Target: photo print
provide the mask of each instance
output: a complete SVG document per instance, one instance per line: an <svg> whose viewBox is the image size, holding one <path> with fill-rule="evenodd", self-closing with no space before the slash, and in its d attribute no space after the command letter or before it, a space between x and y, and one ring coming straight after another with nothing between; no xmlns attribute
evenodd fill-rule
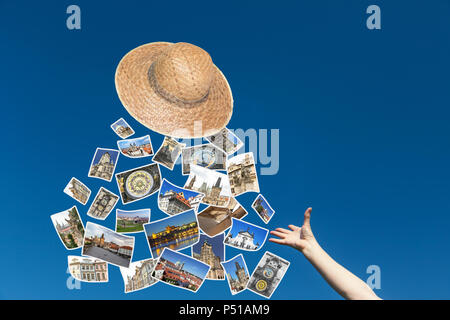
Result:
<svg viewBox="0 0 450 320"><path fill-rule="evenodd" d="M111 127L113 130L120 138L125 139L131 136L135 133L134 131L128 123L122 118L121 118L111 125Z"/></svg>
<svg viewBox="0 0 450 320"><path fill-rule="evenodd" d="M151 275L156 265L157 260L153 259L145 259L140 261L132 262L129 267L130 268L120 267L120 271L124 281L124 292L128 293L144 289L149 287L158 282L155 278L154 279Z"/></svg>
<svg viewBox="0 0 450 320"><path fill-rule="evenodd" d="M152 159L153 161L158 163L162 165L170 170L173 170L174 165L181 153L183 147L185 147L185 144L180 143L176 140L170 137L166 136L161 146L156 153Z"/></svg>
<svg viewBox="0 0 450 320"><path fill-rule="evenodd" d="M235 198L231 197L229 203L227 207L220 207L210 206L208 207L198 214L197 219L198 217L199 226L203 232L207 234L211 237L223 232L231 226L232 222L232 218L241 219L247 215L247 211L243 207Z"/></svg>
<svg viewBox="0 0 450 320"><path fill-rule="evenodd" d="M205 194L201 202L208 205L212 205L220 207L226 207L230 201L231 195L230 187L227 175L192 164L190 167L190 174L185 184L184 188Z"/></svg>
<svg viewBox="0 0 450 320"><path fill-rule="evenodd" d="M82 221L80 217L76 206L74 206L67 210L51 215L51 219L57 233L60 239L66 248L66 249L71 250L79 248L83 245L83 241L85 230Z"/></svg>
<svg viewBox="0 0 450 320"><path fill-rule="evenodd" d="M158 164L151 164L140 167L115 174L123 205L126 204L143 199L155 193L160 188L161 182L161 176Z"/></svg>
<svg viewBox="0 0 450 320"><path fill-rule="evenodd" d="M115 231L119 233L136 233L144 231L143 226L144 224L149 223L150 219L151 209L143 209L128 211L123 210L119 209L116 209L116 224Z"/></svg>
<svg viewBox="0 0 450 320"><path fill-rule="evenodd" d="M192 257L209 265L210 267L209 271L205 279L214 280L225 280L225 273L223 268L221 264L225 259L225 246L223 242L224 240L224 235L223 233L214 237L210 237L205 234L200 234L199 242L192 246Z"/></svg>
<svg viewBox="0 0 450 320"><path fill-rule="evenodd" d="M179 214L145 224L144 227L148 244L153 258L156 258L160 256L164 248L168 247L169 248L176 251L186 248L195 244L199 241L199 233L197 217L193 209Z"/></svg>
<svg viewBox="0 0 450 320"><path fill-rule="evenodd" d="M253 158L253 152L246 153L240 154L232 158L228 159L227 164L227 172L230 183L231 190L231 194L235 197L246 192L259 192L258 177L256 173L255 161Z"/></svg>
<svg viewBox="0 0 450 320"><path fill-rule="evenodd" d="M91 222L87 222L82 254L94 258L100 259L116 266L129 268L134 248L135 238L130 236L126 236L115 232L103 226Z"/></svg>
<svg viewBox="0 0 450 320"><path fill-rule="evenodd" d="M76 178L72 177L71 179L64 189L64 193L65 193L77 201L84 205L88 202L91 192L89 188Z"/></svg>
<svg viewBox="0 0 450 320"><path fill-rule="evenodd" d="M185 211L194 209L196 213L199 206L204 195L204 194L193 191L179 187L169 182L164 178L159 191L158 200L158 206L160 210L169 215L174 215Z"/></svg>
<svg viewBox="0 0 450 320"><path fill-rule="evenodd" d="M158 261L152 274L155 279L175 287L177 287L194 292L198 291L202 285L210 268L207 264L181 253L165 248Z"/></svg>
<svg viewBox="0 0 450 320"><path fill-rule="evenodd" d="M232 225L225 239L224 243L230 246L240 249L248 251L256 251L260 249L264 244L266 240L268 234L268 230L247 222L233 218L232 221Z"/></svg>
<svg viewBox="0 0 450 320"><path fill-rule="evenodd" d="M70 255L68 258L68 266L71 276L77 280L84 282L104 283L109 281L108 270L108 265L105 261L98 259L88 257L74 256Z"/></svg>
<svg viewBox="0 0 450 320"><path fill-rule="evenodd" d="M244 258L242 254L238 254L233 258L227 261L222 263L222 265L225 271L229 287L232 295L234 295L246 289L249 279L249 274Z"/></svg>
<svg viewBox="0 0 450 320"><path fill-rule="evenodd" d="M251 291L266 298L270 298L284 276L290 264L288 261L268 251L266 251L253 272L250 278L247 288Z"/></svg>
<svg viewBox="0 0 450 320"><path fill-rule="evenodd" d="M225 128L216 134L205 138L217 147L222 150L228 155L234 154L237 151L243 146L243 142L233 133L229 129Z"/></svg>
<svg viewBox="0 0 450 320"><path fill-rule="evenodd" d="M123 155L130 158L140 158L147 157L153 155L153 150L150 137L151 136L147 135L142 137L136 138L117 141L118 148Z"/></svg>
<svg viewBox="0 0 450 320"><path fill-rule="evenodd" d="M252 204L252 208L256 211L259 216L266 224L270 221L273 216L275 212L264 197L263 195L259 194Z"/></svg>
<svg viewBox="0 0 450 320"><path fill-rule="evenodd" d="M91 163L88 176L90 177L97 178L110 182L111 182L117 162L119 154L119 151L113 149L97 148Z"/></svg>
<svg viewBox="0 0 450 320"><path fill-rule="evenodd" d="M101 220L105 220L118 202L119 197L115 194L101 186L98 192L87 213L88 216Z"/></svg>
<svg viewBox="0 0 450 320"><path fill-rule="evenodd" d="M226 163L227 155L222 151L213 145L211 144L203 144L205 145L195 146L191 147L182 149L182 174L186 175L190 173L190 165L192 164L196 165L213 170L226 170Z"/></svg>

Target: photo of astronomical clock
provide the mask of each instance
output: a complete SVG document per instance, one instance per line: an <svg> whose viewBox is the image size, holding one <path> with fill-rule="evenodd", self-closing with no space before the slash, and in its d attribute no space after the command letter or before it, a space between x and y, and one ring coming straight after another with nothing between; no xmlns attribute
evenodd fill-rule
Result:
<svg viewBox="0 0 450 320"><path fill-rule="evenodd" d="M218 148L211 144L204 144L204 145L187 148L184 148L181 154L183 166L183 175L189 174L191 172L190 167L191 163L201 167L210 169L215 170L225 170L227 157L226 153Z"/></svg>
<svg viewBox="0 0 450 320"><path fill-rule="evenodd" d="M139 200L147 197L159 190L161 183L161 177L158 164L151 164L116 174L116 178L123 204L125 204Z"/></svg>

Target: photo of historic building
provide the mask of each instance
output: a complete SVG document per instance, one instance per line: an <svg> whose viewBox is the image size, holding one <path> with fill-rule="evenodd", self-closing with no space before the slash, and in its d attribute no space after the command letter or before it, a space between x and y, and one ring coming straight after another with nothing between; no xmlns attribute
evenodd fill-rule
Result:
<svg viewBox="0 0 450 320"><path fill-rule="evenodd" d="M232 218L232 226L225 238L224 243L230 246L240 249L248 251L255 251L260 249L264 244L268 234L268 230L247 222L240 220Z"/></svg>
<svg viewBox="0 0 450 320"><path fill-rule="evenodd" d="M206 145L195 146L187 148L182 148L182 174L186 175L190 173L190 165L193 164L206 168L213 170L222 170L226 169L226 163L227 155L222 151L213 145L211 144L204 144Z"/></svg>
<svg viewBox="0 0 450 320"><path fill-rule="evenodd" d="M116 209L116 232L121 233L135 233L144 231L143 225L149 222L150 218L151 210L149 209L143 209L128 211Z"/></svg>
<svg viewBox="0 0 450 320"><path fill-rule="evenodd" d="M159 191L158 201L158 205L159 209L165 213L170 215L174 215L185 211L193 209L197 212L200 203L204 195L200 193L186 189L181 188L169 182L164 178Z"/></svg>
<svg viewBox="0 0 450 320"><path fill-rule="evenodd" d="M206 277L207 279L214 280L225 280L225 275L224 270L221 264L224 261L225 257L224 235L223 233L214 237L210 237L204 234L200 234L200 238L198 243L192 246L192 256L196 259L201 261L209 265L210 269Z"/></svg>
<svg viewBox="0 0 450 320"><path fill-rule="evenodd" d="M73 177L69 182L64 189L64 193L65 193L82 204L85 205L89 199L91 192L91 190L80 181L77 179Z"/></svg>
<svg viewBox="0 0 450 320"><path fill-rule="evenodd" d="M157 163L153 163L141 167L121 172L116 174L117 187L119 188L120 196L122 199L122 203L125 204L143 199L149 197L157 191L161 185L161 174Z"/></svg>
<svg viewBox="0 0 450 320"><path fill-rule="evenodd" d="M124 282L125 289L125 293L128 293L140 290L151 286L157 282L157 280L151 276L157 261L153 259L146 259L135 262L132 262L128 268L120 267L120 271L122 275Z"/></svg>
<svg viewBox="0 0 450 320"><path fill-rule="evenodd" d="M209 265L178 252L176 252L166 248L159 259L152 274L154 278L172 286L181 288L195 292L201 287L209 270Z"/></svg>
<svg viewBox="0 0 450 320"><path fill-rule="evenodd" d="M223 208L221 207L210 206L208 207L198 214L199 225L203 232L207 234L211 237L223 232L231 226L232 222L232 218L241 219L247 215L247 211L243 207L235 198L231 197L228 206Z"/></svg>
<svg viewBox="0 0 450 320"><path fill-rule="evenodd" d="M177 160L181 153L182 149L185 145L180 143L176 140L170 137L166 136L161 146L156 153L152 159L153 161L158 163L168 168L168 169L172 170Z"/></svg>
<svg viewBox="0 0 450 320"><path fill-rule="evenodd" d="M211 143L225 152L229 155L233 154L237 151L243 146L243 142L232 132L229 129L225 128L221 130L221 131L214 135L205 138Z"/></svg>
<svg viewBox="0 0 450 320"><path fill-rule="evenodd" d="M249 273L243 256L240 254L227 261L222 263L222 265L225 271L231 293L234 295L246 289L249 279Z"/></svg>
<svg viewBox="0 0 450 320"><path fill-rule="evenodd" d="M290 264L290 262L268 251L266 251L252 274L248 283L248 289L253 292L266 298L270 298L284 276Z"/></svg>
<svg viewBox="0 0 450 320"><path fill-rule="evenodd" d="M114 265L128 268L130 264L134 248L134 237L126 236L115 232L103 226L88 221L86 228L82 253L84 255L103 260Z"/></svg>
<svg viewBox="0 0 450 320"><path fill-rule="evenodd" d="M101 179L110 182L112 179L119 155L119 151L111 149L97 148L90 166L89 172L88 176Z"/></svg>
<svg viewBox="0 0 450 320"><path fill-rule="evenodd" d="M153 258L156 258L160 256L164 248L168 247L174 250L180 250L193 245L199 241L199 232L196 214L194 210L190 210L179 214L145 224L144 227L149 247Z"/></svg>
<svg viewBox="0 0 450 320"><path fill-rule="evenodd" d="M117 141L118 147L121 153L127 157L134 158L138 158L147 157L153 154L153 150L150 137L151 136L147 135L142 137L124 140Z"/></svg>
<svg viewBox="0 0 450 320"><path fill-rule="evenodd" d="M232 196L236 196L246 192L259 192L259 187L256 169L254 160L253 153L245 153L236 156L227 160L227 172L231 189Z"/></svg>
<svg viewBox="0 0 450 320"><path fill-rule="evenodd" d="M68 256L68 265L70 273L74 278L80 281L87 282L108 282L108 264L104 261L97 259L87 257L73 256Z"/></svg>
<svg viewBox="0 0 450 320"><path fill-rule="evenodd" d="M122 118L121 118L111 125L111 127L113 130L120 138L125 139L131 136L135 133L134 131L128 123Z"/></svg>
<svg viewBox="0 0 450 320"><path fill-rule="evenodd" d="M255 200L252 205L252 207L257 213L262 220L267 224L270 220L275 212L264 197L260 193Z"/></svg>
<svg viewBox="0 0 450 320"><path fill-rule="evenodd" d="M105 188L101 187L98 192L87 213L87 215L97 219L103 220L106 219L117 203L119 198L118 196Z"/></svg>
<svg viewBox="0 0 450 320"><path fill-rule="evenodd" d="M205 195L202 199L202 203L219 207L226 207L230 201L231 195L230 187L227 175L205 168L192 164L190 165L190 174L184 188L201 193Z"/></svg>
<svg viewBox="0 0 450 320"><path fill-rule="evenodd" d="M81 247L83 243L83 239L85 231L82 221L80 217L76 205L71 208L62 212L51 215L51 219L60 239L66 248L70 250L75 249Z"/></svg>

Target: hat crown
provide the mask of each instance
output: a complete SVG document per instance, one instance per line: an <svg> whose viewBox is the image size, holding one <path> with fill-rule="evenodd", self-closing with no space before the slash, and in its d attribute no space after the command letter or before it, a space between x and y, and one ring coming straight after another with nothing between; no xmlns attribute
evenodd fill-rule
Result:
<svg viewBox="0 0 450 320"><path fill-rule="evenodd" d="M165 92L164 96L169 97L175 97L176 99L186 103L194 103L200 101L207 96L214 76L214 65L210 56L206 51L194 45L186 43L178 43L170 45L166 50L165 49L155 61L153 67L153 74L158 86Z"/></svg>

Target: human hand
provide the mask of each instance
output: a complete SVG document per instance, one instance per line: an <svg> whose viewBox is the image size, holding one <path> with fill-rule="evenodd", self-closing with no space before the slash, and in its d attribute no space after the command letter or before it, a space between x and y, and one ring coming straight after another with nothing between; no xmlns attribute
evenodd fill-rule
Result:
<svg viewBox="0 0 450 320"><path fill-rule="evenodd" d="M270 234L275 236L279 238L270 238L269 241L279 244L286 245L290 246L300 251L305 255L313 247L318 244L317 243L311 229L310 222L310 217L312 208L308 208L304 214L304 221L302 227L300 227L293 225L288 226L290 230L282 228L277 228L273 231L270 231Z"/></svg>

